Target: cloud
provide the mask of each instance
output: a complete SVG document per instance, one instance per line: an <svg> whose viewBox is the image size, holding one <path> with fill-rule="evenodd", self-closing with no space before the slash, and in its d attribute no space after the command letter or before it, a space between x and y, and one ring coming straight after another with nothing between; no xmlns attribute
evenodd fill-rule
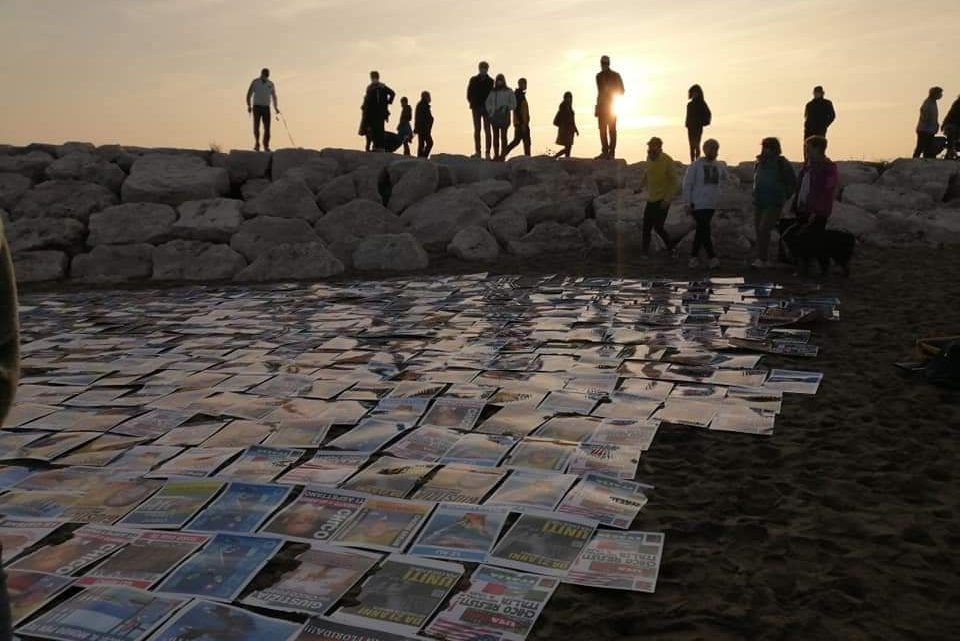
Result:
<svg viewBox="0 0 960 641"><path fill-rule="evenodd" d="M299 18L305 15L319 11L329 9L348 4L347 0L276 0L265 8L266 14L275 19L283 21Z"/></svg>

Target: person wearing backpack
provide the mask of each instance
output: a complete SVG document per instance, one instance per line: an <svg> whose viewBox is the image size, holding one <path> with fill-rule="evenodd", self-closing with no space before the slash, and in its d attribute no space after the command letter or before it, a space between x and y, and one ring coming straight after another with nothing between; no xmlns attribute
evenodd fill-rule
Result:
<svg viewBox="0 0 960 641"><path fill-rule="evenodd" d="M712 113L704 98L703 91L699 84L692 85L688 92L689 101L687 105L685 124L688 131L688 135L691 164L701 157L701 142L704 128L710 125L712 120Z"/></svg>
<svg viewBox="0 0 960 641"><path fill-rule="evenodd" d="M493 131L493 142L494 158L501 159L501 150L507 150L507 131L510 125L512 112L517 108L515 92L507 86L504 74L497 74L495 81L494 88L487 97L485 105Z"/></svg>
<svg viewBox="0 0 960 641"><path fill-rule="evenodd" d="M564 93L563 100L559 107L554 119L553 123L558 129L556 144L561 145L561 150L554 155L554 158L566 157L570 158L575 136L580 136L576 123L575 113L573 109L573 97L570 91Z"/></svg>
<svg viewBox="0 0 960 641"><path fill-rule="evenodd" d="M784 206L790 199L796 190L797 180L793 167L783 155L780 141L776 138L771 137L761 140L761 153L757 157L754 174L753 198L755 229L757 241L757 256L750 265L755 268L766 268L772 266L768 259L771 232L776 227Z"/></svg>

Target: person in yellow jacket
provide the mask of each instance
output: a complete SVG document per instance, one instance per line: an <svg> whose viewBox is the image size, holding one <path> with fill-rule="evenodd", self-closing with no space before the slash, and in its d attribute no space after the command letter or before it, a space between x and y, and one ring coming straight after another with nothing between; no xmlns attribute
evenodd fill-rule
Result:
<svg viewBox="0 0 960 641"><path fill-rule="evenodd" d="M664 242L668 251L672 250L673 244L664 227L672 200L678 190L678 179L673 159L663 151L663 141L658 137L652 137L648 143L648 154L645 174L641 184L647 191L647 202L644 213L642 229L642 252L645 257L649 255L652 232L656 232Z"/></svg>
<svg viewBox="0 0 960 641"><path fill-rule="evenodd" d="M18 378L19 358L18 323L16 285L11 258L2 221L0 221L0 426L1 428L13 401ZM6 576L0 568L0 640L10 639L12 634L11 625L10 604L6 584Z"/></svg>

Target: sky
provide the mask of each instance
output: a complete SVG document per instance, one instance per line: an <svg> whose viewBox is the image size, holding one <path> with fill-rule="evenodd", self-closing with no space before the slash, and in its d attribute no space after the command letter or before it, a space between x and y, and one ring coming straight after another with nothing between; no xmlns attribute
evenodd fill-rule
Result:
<svg viewBox="0 0 960 641"><path fill-rule="evenodd" d="M688 86L699 82L714 115L705 136L719 139L721 157L733 161L753 159L764 136L780 136L787 156L800 157L803 107L817 83L824 86L839 115L830 133L830 153L834 158L877 160L910 155L919 107L932 85L945 87L941 116L960 93L956 40L960 23L960 0L406 0L0 0L0 73L4 79L4 107L0 121L0 144L78 141L148 146L252 148L251 121L244 104L247 87L262 67L270 67L294 146L281 123L274 123L274 146L361 148L359 108L370 70L379 69L384 82L415 103L422 89L433 95L435 153L472 153L472 125L464 89L479 60L489 60L492 73L504 73L511 88L521 76L528 78L534 154L557 150L553 118L564 91L572 91L581 135L573 149L575 157L599 154L599 137L593 112L600 55L608 54L626 84L618 155L632 162L644 159L646 139L656 134L665 140L665 150L679 160L687 155L683 120ZM400 105L388 126L395 128Z"/></svg>

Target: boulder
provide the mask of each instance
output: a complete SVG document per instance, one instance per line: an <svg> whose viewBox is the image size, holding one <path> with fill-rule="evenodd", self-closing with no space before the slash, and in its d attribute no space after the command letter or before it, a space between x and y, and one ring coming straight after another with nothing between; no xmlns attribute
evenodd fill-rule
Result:
<svg viewBox="0 0 960 641"><path fill-rule="evenodd" d="M932 197L927 193L909 190L897 189L877 184L853 184L843 190L842 201L872 212L878 212L884 210L917 210L931 208L934 203Z"/></svg>
<svg viewBox="0 0 960 641"><path fill-rule="evenodd" d="M86 222L91 214L116 204L117 200L116 196L103 186L92 183L54 180L41 183L22 196L11 212L13 219L47 217L56 218L67 217Z"/></svg>
<svg viewBox="0 0 960 641"><path fill-rule="evenodd" d="M841 189L854 184L871 184L876 182L880 176L877 167L865 163L849 161L841 161L836 163L837 164Z"/></svg>
<svg viewBox="0 0 960 641"><path fill-rule="evenodd" d="M368 152L351 149L326 148L319 152L321 157L333 160L338 164L341 174L350 173L362 167L371 167L377 169L384 169L393 163L404 158L390 153L374 152Z"/></svg>
<svg viewBox="0 0 960 641"><path fill-rule="evenodd" d="M212 151L210 158L210 165L214 167L226 169L229 177L229 154L218 151Z"/></svg>
<svg viewBox="0 0 960 641"><path fill-rule="evenodd" d="M57 147L54 155L58 158L62 158L72 154L80 153L83 154L92 154L96 152L96 147L93 143L85 142L70 141L58 146Z"/></svg>
<svg viewBox="0 0 960 641"><path fill-rule="evenodd" d="M509 252L523 258L532 257L546 253L553 255L584 250L585 245L580 229L572 226L551 221L547 221L537 225L521 239L510 242L508 246Z"/></svg>
<svg viewBox="0 0 960 641"><path fill-rule="evenodd" d="M516 189L533 185L563 183L567 181L570 175L556 159L546 156L528 157L522 156L511 159L507 164L510 172L509 180Z"/></svg>
<svg viewBox="0 0 960 641"><path fill-rule="evenodd" d="M69 264L69 259L66 253L59 251L42 250L44 251L30 251L22 252L13 255L14 272L18 283L31 283L61 280L65 278Z"/></svg>
<svg viewBox="0 0 960 641"><path fill-rule="evenodd" d="M439 179L438 190L447 188L456 185L456 178L452 170L449 166L433 163L435 167L437 167Z"/></svg>
<svg viewBox="0 0 960 641"><path fill-rule="evenodd" d="M321 157L321 152L312 149L296 148L286 148L272 152L271 180L275 181L284 177L288 171L301 166L313 159Z"/></svg>
<svg viewBox="0 0 960 641"><path fill-rule="evenodd" d="M506 163L499 163L458 155L436 154L431 157L432 162L448 168L453 176L455 184L460 185L489 180L498 180L509 179L510 170Z"/></svg>
<svg viewBox="0 0 960 641"><path fill-rule="evenodd" d="M153 280L211 281L231 279L248 265L242 256L227 245L191 240L177 239L156 247L153 253Z"/></svg>
<svg viewBox="0 0 960 641"><path fill-rule="evenodd" d="M735 166L729 168L729 171L739 179L743 183L752 185L754 181L754 176L756 165L756 161L745 161L739 163Z"/></svg>
<svg viewBox="0 0 960 641"><path fill-rule="evenodd" d="M19 200L26 192L30 190L32 183L30 179L23 175L10 173L0 173L0 208L9 210L13 209Z"/></svg>
<svg viewBox="0 0 960 641"><path fill-rule="evenodd" d="M444 251L458 231L470 225L486 226L490 216L490 211L486 204L475 195L453 187L434 194L410 207L400 216L408 231L429 251Z"/></svg>
<svg viewBox="0 0 960 641"><path fill-rule="evenodd" d="M170 230L170 235L174 238L221 243L228 243L233 235L239 230L243 220L243 201L232 199L218 198L184 203L177 208L178 218Z"/></svg>
<svg viewBox="0 0 960 641"><path fill-rule="evenodd" d="M685 203L676 202L671 204L664 227L671 239L676 240L684 237L695 229L695 221L689 212ZM642 213L637 224L637 232L639 235L642 231ZM658 238L655 233L654 237Z"/></svg>
<svg viewBox="0 0 960 641"><path fill-rule="evenodd" d="M839 229L844 229L859 237L864 237L868 236L876 231L878 224L876 215L858 207L842 202L834 203L833 211L828 221L828 228Z"/></svg>
<svg viewBox="0 0 960 641"><path fill-rule="evenodd" d="M120 193L122 184L126 177L125 173L116 165L106 161L92 153L84 152L74 152L65 155L50 163L45 170L47 178L51 180L71 180L89 182L99 184L116 194Z"/></svg>
<svg viewBox="0 0 960 641"><path fill-rule="evenodd" d="M513 185L508 181L504 180L492 179L469 183L461 187L462 191L473 194L482 200L487 206L492 208L496 206L506 198L513 192Z"/></svg>
<svg viewBox="0 0 960 641"><path fill-rule="evenodd" d="M429 265L428 254L413 235L406 233L400 234L388 234L371 236L362 240L353 253L352 260L354 267L359 270L394 271L412 271L424 269Z"/></svg>
<svg viewBox="0 0 960 641"><path fill-rule="evenodd" d="M309 280L324 278L344 272L344 265L320 242L297 242L272 246L256 258L251 264L236 275L235 280L242 281Z"/></svg>
<svg viewBox="0 0 960 641"><path fill-rule="evenodd" d="M541 222L550 221L573 225L579 224L586 218L588 209L593 201L599 194L596 184L589 178L582 179L567 177L558 182L530 185L519 188L497 206L495 212L513 211L523 214L530 225L534 226Z"/></svg>
<svg viewBox="0 0 960 641"><path fill-rule="evenodd" d="M357 189L352 175L343 175L332 180L318 189L316 193L316 199L317 203L322 210L328 212L357 198Z"/></svg>
<svg viewBox="0 0 960 641"><path fill-rule="evenodd" d="M389 203L389 209L396 213L400 213L413 204L436 192L439 185L439 173L436 165L428 161L418 160L416 161L403 161L392 164L388 171L392 187Z"/></svg>
<svg viewBox="0 0 960 641"><path fill-rule="evenodd" d="M751 251L753 245L747 235L747 229L752 227L752 213L737 211L716 211L712 223L712 236L717 253L723 256L738 256L743 255Z"/></svg>
<svg viewBox="0 0 960 641"><path fill-rule="evenodd" d="M528 230L528 224L525 216L521 213L514 211L504 211L493 214L488 222L488 228L496 239L506 248L511 241L518 240L524 236Z"/></svg>
<svg viewBox="0 0 960 641"><path fill-rule="evenodd" d="M930 211L919 214L927 228L925 233L927 240L941 245L950 246L960 245L960 209L940 208Z"/></svg>
<svg viewBox="0 0 960 641"><path fill-rule="evenodd" d="M267 179L253 179L244 183L241 187L241 196L244 201L252 200L262 193L271 185L271 181Z"/></svg>
<svg viewBox="0 0 960 641"><path fill-rule="evenodd" d="M275 246L286 244L320 242L312 227L305 220L268 217L261 216L242 223L239 230L231 239L230 244L233 249L238 252L251 262L271 248Z"/></svg>
<svg viewBox="0 0 960 641"><path fill-rule="evenodd" d="M120 145L103 145L96 148L95 152L98 157L105 161L117 165L126 175L130 172L133 164L139 156L128 148Z"/></svg>
<svg viewBox="0 0 960 641"><path fill-rule="evenodd" d="M613 242L604 235L594 219L589 219L582 222L578 228L587 247L592 250L605 250L613 247Z"/></svg>
<svg viewBox="0 0 960 641"><path fill-rule="evenodd" d="M24 153L34 153L34 152L47 154L54 159L57 155L59 145L48 143L28 143L23 149Z"/></svg>
<svg viewBox="0 0 960 641"><path fill-rule="evenodd" d="M460 230L455 236L447 248L448 253L463 260L490 262L496 259L499 254L499 247L496 239L484 228L476 225L472 225Z"/></svg>
<svg viewBox="0 0 960 641"><path fill-rule="evenodd" d="M153 266L153 246L148 244L135 244L131 245L97 245L89 254L82 254L74 257L71 266L71 278L93 283L113 283L151 278Z"/></svg>
<svg viewBox="0 0 960 641"><path fill-rule="evenodd" d="M39 182L43 180L46 168L54 159L52 155L48 153L40 151L32 151L21 155L0 156L0 174L9 173L17 174L25 177L29 179L33 182Z"/></svg>
<svg viewBox="0 0 960 641"><path fill-rule="evenodd" d="M936 203L944 201L951 188L951 184L958 180L960 172L960 164L953 162L944 162L933 159L898 159L880 175L879 184L900 191L907 192L912 191L925 193Z"/></svg>
<svg viewBox="0 0 960 641"><path fill-rule="evenodd" d="M83 247L86 234L85 226L79 221L68 218L25 218L9 224L5 229L11 252L18 253L41 249L78 250Z"/></svg>
<svg viewBox="0 0 960 641"><path fill-rule="evenodd" d="M339 166L334 160L327 158L315 157L303 164L287 171L286 177L303 181L311 191L312 193L316 194L339 174Z"/></svg>
<svg viewBox="0 0 960 641"><path fill-rule="evenodd" d="M358 199L332 210L316 223L315 228L320 237L327 242L331 250L344 264L349 264L354 250L362 239L372 235L393 234L402 232L404 226L398 216L383 206L368 200Z"/></svg>
<svg viewBox="0 0 960 641"><path fill-rule="evenodd" d="M620 159L612 160L597 160L581 158L565 158L554 161L569 175L592 178L597 185L600 195L611 191L624 188L628 185L639 181L639 176L629 168L626 162Z"/></svg>
<svg viewBox="0 0 960 641"><path fill-rule="evenodd" d="M354 171L349 174L353 180L356 193L358 198L363 198L383 205L383 199L380 188L382 183L388 183L389 181L384 167L370 166L364 166Z"/></svg>
<svg viewBox="0 0 960 641"><path fill-rule="evenodd" d="M173 208L167 205L150 203L129 203L115 206L91 215L89 223L89 233L87 244L91 246L144 243L155 244L169 239L172 227L177 217Z"/></svg>
<svg viewBox="0 0 960 641"><path fill-rule="evenodd" d="M246 150L231 150L226 159L226 168L228 172L231 184L240 185L250 180L267 178L270 170L272 154Z"/></svg>
<svg viewBox="0 0 960 641"><path fill-rule="evenodd" d="M632 235L642 223L643 214L646 203L645 198L631 189L618 189L596 197L593 202L593 210L597 225L603 234L613 238L619 238L626 235Z"/></svg>
<svg viewBox="0 0 960 641"><path fill-rule="evenodd" d="M303 181L288 177L277 180L254 198L246 202L243 207L243 212L246 217L263 216L302 219L312 223L317 221L322 215L312 193Z"/></svg>
<svg viewBox="0 0 960 641"><path fill-rule="evenodd" d="M130 176L124 181L121 191L122 202L150 202L177 206L185 202L218 197L227 194L229 190L229 175L225 169L208 166L201 157L190 154L148 154L136 160L132 167Z"/></svg>

